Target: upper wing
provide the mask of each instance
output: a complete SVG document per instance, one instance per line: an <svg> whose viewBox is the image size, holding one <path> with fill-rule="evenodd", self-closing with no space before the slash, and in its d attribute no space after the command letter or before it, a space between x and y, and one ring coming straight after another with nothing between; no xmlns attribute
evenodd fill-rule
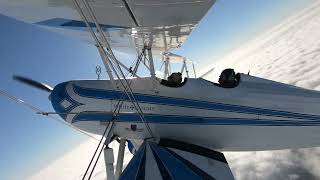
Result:
<svg viewBox="0 0 320 180"><path fill-rule="evenodd" d="M153 51L164 52L181 46L191 32L194 27L206 13L210 7L214 4L215 0L87 0L95 15L100 26L106 33L112 47L121 48L141 48L146 44L152 47ZM74 5L72 0L0 0L0 13L23 21L41 26L53 31L65 34L88 42L95 43L87 29L85 24L79 15ZM77 0L86 17L90 17L84 6L83 0ZM94 21L90 20L90 26L94 27Z"/></svg>

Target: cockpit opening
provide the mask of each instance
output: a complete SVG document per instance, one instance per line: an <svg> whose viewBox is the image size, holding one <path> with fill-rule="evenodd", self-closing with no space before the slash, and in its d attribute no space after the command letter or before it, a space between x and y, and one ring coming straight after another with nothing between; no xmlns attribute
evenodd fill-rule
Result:
<svg viewBox="0 0 320 180"><path fill-rule="evenodd" d="M187 79L186 77L182 83L182 74L179 72L174 72L176 73L172 73L167 79L167 80L162 79L161 82L162 85L170 87L181 87L186 83Z"/></svg>

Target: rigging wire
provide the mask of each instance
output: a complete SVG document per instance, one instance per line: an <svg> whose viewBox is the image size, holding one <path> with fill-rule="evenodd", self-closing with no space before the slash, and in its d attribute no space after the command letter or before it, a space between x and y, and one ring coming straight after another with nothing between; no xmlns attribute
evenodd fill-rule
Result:
<svg viewBox="0 0 320 180"><path fill-rule="evenodd" d="M107 47L108 53L105 52L107 51L103 51L103 53L109 60L110 65L113 71L124 89L123 91L125 92L128 97L130 101L138 112L140 118L147 128L148 132L152 138L153 137L154 137L148 122L146 122L141 108L139 104L136 100L133 94L133 92L121 68L120 62L117 59L114 54L108 41L97 20L97 19L94 14L92 9L87 1L88 0L82 0L82 1L90 16L92 20L93 20L98 31L101 35ZM99 46L101 48L104 50L103 46L94 32L87 19L77 0L73 0L74 3L78 9L81 16L85 22L88 29L90 30L91 34ZM117 64L118 72L115 68L113 63ZM119 75L120 73L122 77L122 80ZM121 81L125 81L125 85L123 82ZM144 47L143 52L145 49Z"/></svg>
<svg viewBox="0 0 320 180"><path fill-rule="evenodd" d="M89 180L91 179L93 173L99 159L104 148L105 144L104 144L101 149L95 162L93 167L92 171L91 171L89 176L88 179Z"/></svg>
<svg viewBox="0 0 320 180"><path fill-rule="evenodd" d="M110 122L107 127L106 127L102 136L98 144L97 148L96 148L94 153L86 170L83 176L82 180L84 180L90 168L92 163L95 158L96 154L99 149L104 138L109 128L110 125L110 129L111 129L113 125L114 124ZM105 142L104 142L101 149L103 150L105 145ZM94 166L90 174L91 175L95 167L96 166ZM101 153L100 152L97 158L98 160L99 158L99 157ZM87 178L90 179L90 178L91 177ZM107 138L106 139L107 141Z"/></svg>
<svg viewBox="0 0 320 180"><path fill-rule="evenodd" d="M91 166L92 163L95 158L96 159L89 176L89 175L88 180L90 180L99 159L104 148L104 146L106 146L106 141L109 140L106 137L105 142L103 143L103 146L102 146L101 149L100 146L101 146L101 142L102 142L103 138L105 135L108 128L108 126L106 128L103 134L103 135L97 147L97 146L93 156L92 157L88 166L85 173L84 173L82 180L84 180ZM122 94L122 95L116 106L115 110L114 110L114 114L118 115L120 113L121 107L122 105L125 97L125 94ZM138 57L137 61L141 61L142 58L142 53L141 53L141 56ZM98 155L97 158L94 157L96 156L97 151L99 150L100 147L100 150ZM130 84L129 85L131 85L132 82L132 79L131 80L129 80L129 82ZM131 74L131 77L134 76L134 73ZM113 119L112 122L117 119ZM113 118L115 118L115 116Z"/></svg>
<svg viewBox="0 0 320 180"><path fill-rule="evenodd" d="M82 130L75 127L63 120L54 116L52 116L48 113L47 113L36 107L14 96L10 94L5 91L0 89L0 96L2 96L8 98L8 99L13 101L19 105L21 105L36 112L38 114L40 114L52 119L55 120L55 121L67 126L70 127L76 131L81 133L93 139L98 141L99 140L95 137L83 131Z"/></svg>
<svg viewBox="0 0 320 180"><path fill-rule="evenodd" d="M125 81L126 85L124 85L119 76L119 75L116 74L119 80L119 81L124 88L124 91L129 98L131 102L135 108L138 112L140 118L147 128L148 131L151 137L154 137L151 129L147 121L145 120L142 109L141 108L133 93L133 91L130 84L128 82L119 65L120 64L117 64L120 72L123 78L124 78L123 80ZM112 64L111 66L113 68L114 68ZM126 91L129 90L129 93Z"/></svg>
<svg viewBox="0 0 320 180"><path fill-rule="evenodd" d="M152 133L151 129L149 125L145 120L144 115L143 117L143 112L139 104L135 98L133 92L131 88L131 79L129 83L124 74L121 67L121 63L118 61L113 52L106 37L105 37L104 33L101 29L100 25L98 23L97 19L94 14L89 4L86 0L82 0L83 3L88 12L95 24L98 31L102 36L102 37L106 44L107 48L107 52L106 52L98 38L92 29L93 28L89 25L88 20L85 15L77 1L78 0L73 0L75 6L77 7L80 14L82 18L85 22L87 27L91 33L97 44L102 52L103 57L101 58L105 58L109 60L109 62L107 62L107 66L110 65L114 73L117 77L123 88L125 95L127 95L130 101L133 105L134 107L137 111L142 121L145 125L151 137L154 137ZM104 146L106 144L105 142L101 149L91 172L89 178L90 179L93 172L95 168ZM122 102L120 99L117 105L118 110L117 114L119 114L121 108L118 108L120 103L122 106ZM92 162L88 165L88 169L90 167ZM84 179L87 173L87 171L84 175L83 179ZM113 125L114 120L110 122ZM120 78L119 74L121 75L123 79ZM95 158L96 152L93 157L91 158ZM144 54L145 49L144 47L143 52ZM96 149L96 151L99 147L99 145ZM106 142L107 140L107 136L105 141ZM122 82L125 81L125 84ZM116 69L115 67L116 64ZM102 138L103 139L104 135Z"/></svg>

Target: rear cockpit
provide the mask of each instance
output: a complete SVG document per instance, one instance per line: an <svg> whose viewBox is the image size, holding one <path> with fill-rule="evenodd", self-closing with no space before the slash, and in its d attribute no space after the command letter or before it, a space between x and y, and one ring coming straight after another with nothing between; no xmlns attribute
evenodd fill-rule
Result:
<svg viewBox="0 0 320 180"><path fill-rule="evenodd" d="M233 88L239 85L240 81L240 73L235 73L234 69L226 69L222 71L220 75L219 79L218 83L219 82L218 86L225 88Z"/></svg>
<svg viewBox="0 0 320 180"><path fill-rule="evenodd" d="M219 77L218 83L214 83L210 82L216 86L218 86L224 88L234 88L238 86L241 80L241 77L240 73L235 73L234 69L226 69L222 71Z"/></svg>

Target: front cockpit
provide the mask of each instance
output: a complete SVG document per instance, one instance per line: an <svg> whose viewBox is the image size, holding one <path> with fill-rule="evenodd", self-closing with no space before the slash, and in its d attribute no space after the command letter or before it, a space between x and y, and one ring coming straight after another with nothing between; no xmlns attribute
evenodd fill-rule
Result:
<svg viewBox="0 0 320 180"><path fill-rule="evenodd" d="M161 84L168 87L172 87L176 88L181 87L187 82L187 78L184 78L184 81L182 81L182 73L178 72L174 73L173 73L166 79L168 80L162 79L160 83Z"/></svg>
<svg viewBox="0 0 320 180"><path fill-rule="evenodd" d="M234 69L231 69L229 68L222 71L219 77L218 83L216 83L211 81L205 80L208 82L209 82L214 85L218 87L225 88L233 88L237 87L240 83L241 79L241 74L239 73L235 73Z"/></svg>

